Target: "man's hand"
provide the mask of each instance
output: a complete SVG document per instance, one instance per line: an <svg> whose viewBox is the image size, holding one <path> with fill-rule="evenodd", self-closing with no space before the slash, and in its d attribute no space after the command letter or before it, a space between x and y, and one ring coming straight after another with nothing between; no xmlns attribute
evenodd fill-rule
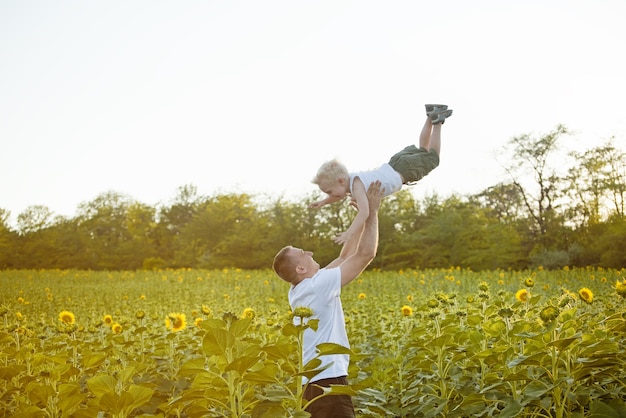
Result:
<svg viewBox="0 0 626 418"><path fill-rule="evenodd" d="M378 180L369 185L366 195L369 208L368 211L368 216L359 238L352 237L344 246L339 258L335 261L333 266L341 264L341 282L343 287L349 283L361 273L370 263L375 258L378 246L378 212L382 198L384 193L384 189Z"/></svg>
<svg viewBox="0 0 626 418"><path fill-rule="evenodd" d="M369 205L370 215L371 216L373 212L377 212L380 206L381 201L384 193L384 189L381 185L381 181L376 181L371 183L367 191L367 197Z"/></svg>

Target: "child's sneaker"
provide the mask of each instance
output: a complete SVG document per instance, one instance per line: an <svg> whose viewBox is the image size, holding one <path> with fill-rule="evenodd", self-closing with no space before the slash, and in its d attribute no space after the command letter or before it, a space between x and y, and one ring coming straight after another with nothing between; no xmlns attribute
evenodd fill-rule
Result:
<svg viewBox="0 0 626 418"><path fill-rule="evenodd" d="M444 123L446 118L450 117L452 115L453 111L452 109L442 109L434 111L429 115L429 116L431 120L432 124L442 124Z"/></svg>
<svg viewBox="0 0 626 418"><path fill-rule="evenodd" d="M427 116L429 116L434 112L436 112L441 110L445 110L449 107L447 105L439 104L426 104L425 107Z"/></svg>

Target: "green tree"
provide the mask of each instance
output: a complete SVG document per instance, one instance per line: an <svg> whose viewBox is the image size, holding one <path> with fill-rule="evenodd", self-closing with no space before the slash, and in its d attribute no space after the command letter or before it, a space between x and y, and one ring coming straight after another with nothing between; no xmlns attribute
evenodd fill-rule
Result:
<svg viewBox="0 0 626 418"><path fill-rule="evenodd" d="M608 189L610 196L610 200L612 208L612 212L615 217L623 219L626 215L625 209L626 203L626 152L616 149L613 144L614 138L611 138L605 146L603 152L607 166L604 172L604 186Z"/></svg>
<svg viewBox="0 0 626 418"><path fill-rule="evenodd" d="M23 235L33 233L39 231L52 225L54 214L48 207L41 205L35 205L27 207L22 213L20 213L17 217L18 232Z"/></svg>
<svg viewBox="0 0 626 418"><path fill-rule="evenodd" d="M233 224L230 233L224 236L214 248L213 252L214 256L211 265L213 268L236 267L247 269L257 269L268 268L271 264L273 255L273 249L269 244L268 235L268 227L266 215L254 211L249 218L245 218Z"/></svg>
<svg viewBox="0 0 626 418"><path fill-rule="evenodd" d="M146 259L157 257L157 252L156 209L148 205L137 202L133 202L128 205L126 216L126 227L128 231L129 239L124 242L124 247L128 249L127 259L129 264L137 266L142 265Z"/></svg>
<svg viewBox="0 0 626 418"><path fill-rule="evenodd" d="M17 238L17 234L10 229L9 222L10 212L4 209L0 208L0 269L10 268L15 267L14 260L17 254L16 242Z"/></svg>
<svg viewBox="0 0 626 418"><path fill-rule="evenodd" d="M491 186L477 194L470 196L470 202L474 202L484 208L488 212L488 216L492 217L505 224L514 224L528 215L522 194L518 186L511 183L500 183Z"/></svg>
<svg viewBox="0 0 626 418"><path fill-rule="evenodd" d="M506 170L512 178L512 183L519 191L532 223L530 233L533 240L538 247L550 249L564 246L564 242L559 242L558 235L551 232L558 230L564 221L563 216L559 213L562 196L562 177L557 173L557 168L561 168L562 164L552 163L558 150L558 143L561 137L569 133L566 127L558 125L554 130L537 138L527 134L512 138L508 145L512 151L511 164L506 166Z"/></svg>
<svg viewBox="0 0 626 418"><path fill-rule="evenodd" d="M579 236L579 242L583 250L578 252L574 261L577 265L584 266L594 266L610 268L623 268L626 264L626 252L622 249L626 248L626 220L622 217L618 217L614 216L607 221L590 225L581 229Z"/></svg>
<svg viewBox="0 0 626 418"><path fill-rule="evenodd" d="M521 240L514 226L505 224L490 216L488 211L472 203L463 200L457 196L452 196L436 207L427 208L428 220L426 225L414 234L414 239L418 250L417 266L421 268L437 268L455 266L467 267L477 270L490 269L512 265L519 267L525 262L521 245Z"/></svg>
<svg viewBox="0 0 626 418"><path fill-rule="evenodd" d="M48 207L40 205L29 206L29 207L17 216L17 222L19 234L16 241L18 252L16 259L16 264L21 268L30 268L34 269L54 267L57 263L59 254L58 254L54 239L54 226L55 222L53 213Z"/></svg>
<svg viewBox="0 0 626 418"><path fill-rule="evenodd" d="M158 212L158 220L153 236L155 248L157 249L157 258L161 259L167 265L171 267L183 267L186 265L180 265L176 264L175 255L180 244L180 236L189 223L192 221L200 205L204 199L198 196L196 187L192 185L185 185L177 188L177 193L172 203L168 206L161 207Z"/></svg>
<svg viewBox="0 0 626 418"><path fill-rule="evenodd" d="M424 225L425 216L421 213L420 206L408 189L404 189L388 197L382 201L379 213L379 242L378 253L371 266L378 268L397 269L415 267L417 254L420 250L412 238L414 232L420 230Z"/></svg>
<svg viewBox="0 0 626 418"><path fill-rule="evenodd" d="M626 187L626 178L624 166L626 165L626 154L615 148L612 138L604 144L585 151L571 153L577 163L568 170L567 183L567 194L570 199L567 214L568 221L575 229L569 251L573 264L579 265L618 266L621 258L619 249L616 254L615 248L621 248L618 243L623 242L624 199Z"/></svg>
<svg viewBox="0 0 626 418"><path fill-rule="evenodd" d="M320 264L324 264L331 257L327 248L332 247L329 235L324 231L325 227L320 225L319 219L323 216L323 210L312 209L308 208L308 204L315 200L310 197L301 202L285 200L282 196L266 202L262 210L261 221L266 234L264 242L265 250L260 264L264 267L270 267L276 253L283 247L288 245L313 251Z"/></svg>
<svg viewBox="0 0 626 418"><path fill-rule="evenodd" d="M191 221L182 230L178 240L177 250L175 254L175 261L177 265L192 266L207 268L224 267L224 257L222 245L231 235L241 233L241 229L238 225L247 225L256 216L256 209L249 194L225 194L214 196L201 203Z"/></svg>
<svg viewBox="0 0 626 418"><path fill-rule="evenodd" d="M82 269L86 269L90 268L89 260L86 256L85 245L86 239L85 235L81 232L76 219L56 218L54 225L49 230L45 231L53 247L52 249L54 256L50 261L54 263L49 264L48 268L70 269L75 268Z"/></svg>
<svg viewBox="0 0 626 418"><path fill-rule="evenodd" d="M86 258L89 268L114 270L123 269L134 269L141 268L142 262L131 254L136 248L132 243L133 237L128 228L128 215L130 207L136 202L129 197L116 192L107 192L98 196L90 202L83 203L79 206L78 217L78 224L81 232L85 237L85 246Z"/></svg>
<svg viewBox="0 0 626 418"><path fill-rule="evenodd" d="M626 154L617 150L613 145L611 139L603 145L581 152L572 152L571 155L575 158L576 164L570 168L567 178L567 192L571 202L568 217L576 226L583 226L597 223L613 215L624 217L624 199L626 195Z"/></svg>

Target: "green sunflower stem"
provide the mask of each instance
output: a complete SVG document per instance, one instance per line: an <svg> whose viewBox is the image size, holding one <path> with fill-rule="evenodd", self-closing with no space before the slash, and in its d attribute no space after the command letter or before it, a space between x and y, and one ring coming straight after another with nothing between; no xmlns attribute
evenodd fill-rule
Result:
<svg viewBox="0 0 626 418"><path fill-rule="evenodd" d="M303 342L304 328L303 324L304 320L301 316L300 319L300 324L297 328L298 330L297 337L298 351L297 349L298 363L298 373L302 373L304 368L303 357ZM302 378L298 375L296 385L296 411L303 411L303 393L304 391L302 383Z"/></svg>
<svg viewBox="0 0 626 418"><path fill-rule="evenodd" d="M241 415L238 410L238 400L237 385L235 379L234 371L228 371L227 379L227 383L229 396L229 402L230 416L233 418L237 418ZM228 347L225 351L226 359L227 364L231 364L234 359L232 347Z"/></svg>
<svg viewBox="0 0 626 418"><path fill-rule="evenodd" d="M447 399L448 395L447 391L446 378L446 369L445 358L444 354L445 350L441 347L437 347L437 358L439 379L440 385L440 397L443 399Z"/></svg>
<svg viewBox="0 0 626 418"><path fill-rule="evenodd" d="M228 375L229 402L230 406L231 413L231 417L236 418L239 416L237 409L237 397L235 393L235 380L234 373L231 371Z"/></svg>
<svg viewBox="0 0 626 418"><path fill-rule="evenodd" d="M563 418L564 408L564 401L562 398L562 391L560 386L556 385L553 390L553 401L555 405L555 418ZM557 383L559 376L559 354L558 349L554 346L550 347L551 361L551 371L552 375L553 383ZM556 327L552 332L552 341L555 341L559 338Z"/></svg>
<svg viewBox="0 0 626 418"><path fill-rule="evenodd" d="M21 348L20 339L19 331L18 333L17 330L13 333L15 334L16 352L19 352ZM6 356L5 359L9 357L7 356Z"/></svg>
<svg viewBox="0 0 626 418"><path fill-rule="evenodd" d="M145 361L145 340L143 328L144 319L140 317L139 322L139 326L142 330L139 334L140 343L141 355L141 360L143 364Z"/></svg>
<svg viewBox="0 0 626 418"><path fill-rule="evenodd" d="M140 334L140 340L141 358L143 364L145 361L145 343L144 338L144 334L143 330Z"/></svg>
<svg viewBox="0 0 626 418"><path fill-rule="evenodd" d="M76 342L76 338L75 333L71 333L71 338L73 342L72 363L75 368L78 368L78 346Z"/></svg>
<svg viewBox="0 0 626 418"><path fill-rule="evenodd" d="M169 356L170 360L169 364L170 372L170 377L172 380L175 379L177 372L176 362L175 358L175 354L174 339L170 337L169 344Z"/></svg>
<svg viewBox="0 0 626 418"><path fill-rule="evenodd" d="M436 317L435 316L434 321L436 328L436 336L437 338L441 336L441 328L440 324L438 320L438 317Z"/></svg>

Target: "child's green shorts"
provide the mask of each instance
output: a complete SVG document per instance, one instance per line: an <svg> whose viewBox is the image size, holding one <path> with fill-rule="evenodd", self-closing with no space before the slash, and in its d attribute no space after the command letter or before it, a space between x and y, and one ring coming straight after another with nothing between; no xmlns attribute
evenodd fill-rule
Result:
<svg viewBox="0 0 626 418"><path fill-rule="evenodd" d="M401 151L392 156L389 163L395 170L401 174L404 180L404 184L410 184L418 181L429 173L439 165L439 155L433 150L427 150L421 147L417 148L414 144L406 147Z"/></svg>

